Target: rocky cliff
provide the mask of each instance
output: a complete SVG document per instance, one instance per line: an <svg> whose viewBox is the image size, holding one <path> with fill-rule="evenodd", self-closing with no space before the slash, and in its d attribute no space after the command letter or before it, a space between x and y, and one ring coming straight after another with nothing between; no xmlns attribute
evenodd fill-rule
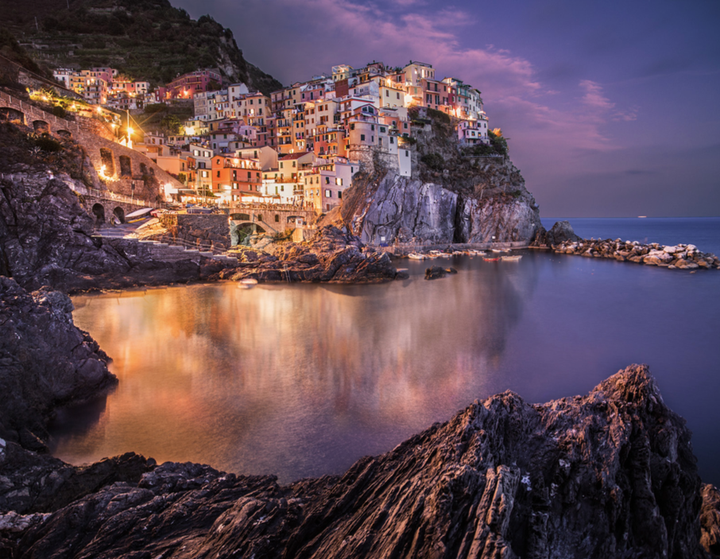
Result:
<svg viewBox="0 0 720 559"><path fill-rule="evenodd" d="M74 327L72 319L73 304L65 294L45 288L29 294L13 280L0 276L0 392L2 399L0 410L0 437L19 442L30 449L42 449L46 440L45 425L57 405L88 398L114 385L116 379L107 369L108 358L89 334Z"/></svg>
<svg viewBox="0 0 720 559"><path fill-rule="evenodd" d="M401 150L408 150L413 162L412 177L402 177L379 157L365 163L365 172L355 176L352 187L343 193L343 203L340 211L342 220L363 242L372 244L419 243L427 242L433 244L510 242L529 244L541 228L538 206L525 185L524 179L507 155L506 143L502 142L502 153L494 153L491 146L464 146L459 144L453 121L448 115L427 109L422 120L416 113L410 129L411 140L405 139Z"/></svg>
<svg viewBox="0 0 720 559"><path fill-rule="evenodd" d="M25 477L11 475L18 460L28 465L34 459L9 442L0 451L0 473L8 480L0 489L0 498L9 511L0 517L1 544L6 555L19 558L74 557L211 557L358 558L367 557L582 558L661 557L676 558L709 557L700 542L716 545L718 509L716 492L710 487L702 490L684 421L667 408L646 366L631 366L606 380L586 395L532 406L510 391L472 404L445 424L436 424L383 455L361 459L342 476L303 480L280 487L273 477L224 474L206 466L168 463L158 467L129 455L103 467L110 481L101 489L88 492L67 506L45 504L31 510L12 504L19 487L50 482L50 476L38 479L46 463L26 469ZM122 461L132 464L131 472L119 482Z"/></svg>
<svg viewBox="0 0 720 559"><path fill-rule="evenodd" d="M509 161L494 160L485 164L475 177L476 183L473 188L455 188L451 185L424 181L419 178L402 177L392 172L357 177L345 195L341 211L342 219L362 241L369 244L422 242L439 243L472 243L513 242L529 244L541 226L538 210L534 200L521 183L513 183L513 174L517 171Z"/></svg>

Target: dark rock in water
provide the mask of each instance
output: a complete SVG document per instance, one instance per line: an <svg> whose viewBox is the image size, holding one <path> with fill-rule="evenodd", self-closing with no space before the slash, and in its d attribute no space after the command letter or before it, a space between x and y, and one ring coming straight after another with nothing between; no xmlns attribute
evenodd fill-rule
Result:
<svg viewBox="0 0 720 559"><path fill-rule="evenodd" d="M427 280L437 279L440 278L445 277L447 271L443 268L438 266L434 266L426 269L424 278Z"/></svg>
<svg viewBox="0 0 720 559"><path fill-rule="evenodd" d="M27 448L41 449L46 438L45 425L55 406L89 398L115 384L116 378L106 369L109 359L90 335L74 326L71 313L73 309L70 299L62 293L45 288L29 294L12 279L0 276L0 393L2 397L0 408L0 437L19 442Z"/></svg>
<svg viewBox="0 0 720 559"><path fill-rule="evenodd" d="M576 235L569 221L559 221L554 224L550 231L547 231L541 227L533 239L532 246L545 247L550 247L565 242L574 242L580 240L580 237Z"/></svg>
<svg viewBox="0 0 720 559"><path fill-rule="evenodd" d="M453 268L443 268L438 266L434 266L426 269L425 274L425 279L429 280L441 278L448 274L455 274L458 272Z"/></svg>
<svg viewBox="0 0 720 559"><path fill-rule="evenodd" d="M240 256L241 264L237 267L222 273L220 277L236 280L253 279L268 281L353 283L372 283L393 280L397 275L397 270L392 264L388 254L365 246L359 238L333 225L322 226L311 240L301 243L289 243L284 246L276 247L273 255L259 253L253 250L244 251Z"/></svg>
<svg viewBox="0 0 720 559"><path fill-rule="evenodd" d="M381 456L362 458L342 476L302 480L283 487L270 476L246 477L220 473L206 466L168 463L143 474L139 482L113 483L47 515L30 517L3 545L7 557L208 557L354 558L395 557L552 558L707 557L700 543L701 486L684 421L667 408L646 366L633 365L604 381L587 395L532 406L510 391L473 404L445 424L436 424ZM24 520L10 514L15 527Z"/></svg>

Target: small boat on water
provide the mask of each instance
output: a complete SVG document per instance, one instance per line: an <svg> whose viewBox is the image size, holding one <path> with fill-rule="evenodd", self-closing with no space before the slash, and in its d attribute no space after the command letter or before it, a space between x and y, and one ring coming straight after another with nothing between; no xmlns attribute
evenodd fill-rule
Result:
<svg viewBox="0 0 720 559"><path fill-rule="evenodd" d="M501 259L498 257L492 258L488 258L486 257L482 259L486 262L497 262Z"/></svg>
<svg viewBox="0 0 720 559"><path fill-rule="evenodd" d="M238 283L238 289L250 289L254 287L254 286L258 284L258 280L253 278L245 278L247 279L240 280Z"/></svg>
<svg viewBox="0 0 720 559"><path fill-rule="evenodd" d="M500 249L491 249L491 252L496 253L504 253L508 251L501 249Z"/></svg>
<svg viewBox="0 0 720 559"><path fill-rule="evenodd" d="M503 261L507 261L514 262L519 261L522 257L522 255L505 255L507 256L502 256L501 259Z"/></svg>
<svg viewBox="0 0 720 559"><path fill-rule="evenodd" d="M411 253L407 255L409 259L418 260L423 260L426 258L425 255L417 253Z"/></svg>

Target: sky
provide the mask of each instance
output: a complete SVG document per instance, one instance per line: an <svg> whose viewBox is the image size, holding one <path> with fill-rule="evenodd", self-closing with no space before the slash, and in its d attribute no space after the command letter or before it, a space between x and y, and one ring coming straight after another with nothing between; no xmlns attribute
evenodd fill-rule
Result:
<svg viewBox="0 0 720 559"><path fill-rule="evenodd" d="M541 217L720 216L720 31L720 3L716 0L676 0L581 2L574 0L460 0L456 1L412 0L170 0L174 6L185 9L194 18L207 14L232 31L246 59L287 85L323 74L330 75L332 65L347 64L357 68L375 60L399 67L414 59L434 65L437 78L454 76L480 89L491 128L501 128L509 142L511 159L520 170L540 207Z"/></svg>

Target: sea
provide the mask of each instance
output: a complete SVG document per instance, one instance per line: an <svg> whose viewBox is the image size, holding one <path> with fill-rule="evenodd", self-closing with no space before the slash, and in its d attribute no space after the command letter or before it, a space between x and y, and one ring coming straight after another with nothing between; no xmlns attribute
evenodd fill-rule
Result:
<svg viewBox="0 0 720 559"><path fill-rule="evenodd" d="M486 262L477 257L459 256L432 261L458 270L458 274L432 281L422 279L427 263L399 259L395 264L409 269L410 279L377 285L267 284L244 290L232 282L129 291L73 298L75 323L93 336L113 359L111 368L121 381L113 392L84 405L62 410L52 428L52 454L78 465L132 450L161 461L195 461L240 474L276 474L282 484L305 477L341 473L360 457L387 452L408 437L452 416L473 402L510 389L532 404L586 393L608 376L633 363L648 363L666 403L687 422L702 479L720 485L720 320L720 270L682 271L524 249L520 262ZM579 236L671 244L692 243L702 251L720 254L720 218L568 219ZM556 219L542 220L549 229Z"/></svg>

